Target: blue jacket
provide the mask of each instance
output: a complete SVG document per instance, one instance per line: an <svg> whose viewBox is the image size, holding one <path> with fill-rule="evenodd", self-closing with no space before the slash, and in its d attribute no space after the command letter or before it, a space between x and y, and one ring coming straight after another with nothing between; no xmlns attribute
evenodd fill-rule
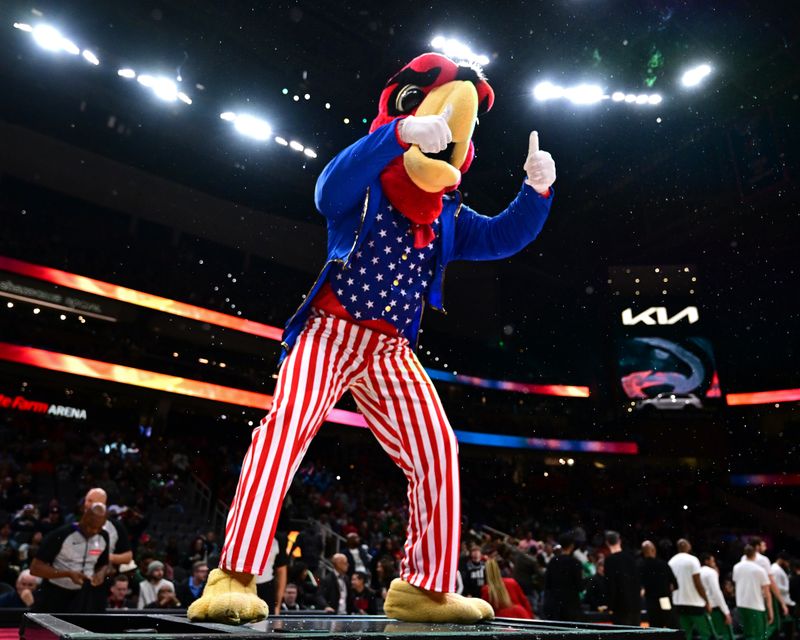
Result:
<svg viewBox="0 0 800 640"><path fill-rule="evenodd" d="M360 246L373 224L383 196L379 176L386 165L405 151L396 136L397 120L379 128L342 151L325 167L316 184L314 204L327 221L327 260L315 282L299 308L286 324L282 340L281 362L293 346L307 319L312 301L326 280L332 264L341 262L346 270L350 257ZM543 226L549 212L553 196L552 187L548 198L544 198L524 183L520 193L503 212L493 217L482 216L462 203L460 194L444 197L441 217L441 247L428 296L428 303L435 309L443 311L443 286L445 270L448 263L455 260L486 260L501 259L515 254L536 238ZM404 331L404 336L413 344L416 340L424 305L421 305L414 319Z"/></svg>

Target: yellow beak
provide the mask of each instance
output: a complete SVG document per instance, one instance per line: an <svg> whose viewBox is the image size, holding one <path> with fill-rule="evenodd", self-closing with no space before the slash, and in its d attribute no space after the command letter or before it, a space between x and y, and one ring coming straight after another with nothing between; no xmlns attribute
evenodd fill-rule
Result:
<svg viewBox="0 0 800 640"><path fill-rule="evenodd" d="M461 178L459 169L465 161L477 118L478 100L477 90L472 82L456 80L438 87L431 91L419 106L415 115L420 116L442 114L448 105L452 108L448 123L452 134L453 148L448 160L440 160L426 156L417 145L413 145L404 153L403 160L406 171L413 182L424 191L432 193L457 185Z"/></svg>

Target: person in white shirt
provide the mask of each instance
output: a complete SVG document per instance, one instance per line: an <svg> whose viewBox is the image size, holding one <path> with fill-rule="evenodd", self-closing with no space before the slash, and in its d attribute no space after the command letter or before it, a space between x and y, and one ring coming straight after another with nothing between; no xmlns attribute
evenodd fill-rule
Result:
<svg viewBox="0 0 800 640"><path fill-rule="evenodd" d="M778 633L782 625L782 621L789 613L788 608L778 587L771 571L771 563L765 554L767 550L767 544L762 538L756 537L750 538L750 544L755 550L755 562L764 569L769 578L773 612L772 622L770 622L766 631L766 638L770 638L777 633ZM745 560L744 554L741 561Z"/></svg>
<svg viewBox="0 0 800 640"><path fill-rule="evenodd" d="M139 584L139 595L137 608L142 609L158 599L158 593L162 586L171 586L174 592L174 586L171 581L164 579L164 564L159 561L153 561L148 564L146 572L146 579Z"/></svg>
<svg viewBox="0 0 800 640"><path fill-rule="evenodd" d="M711 616L711 623L717 638L725 638L733 640L732 625L732 619L731 614L720 587L719 578L719 569L714 555L708 552L700 554L701 568L700 578L712 607Z"/></svg>
<svg viewBox="0 0 800 640"><path fill-rule="evenodd" d="M776 561L771 566L769 574L777 588L780 596L784 604L789 611L793 610L796 604L794 600L792 600L790 592L790 582L788 572L791 566L791 559L787 552L783 551L777 555ZM777 616L777 608L774 604L775 615Z"/></svg>
<svg viewBox="0 0 800 640"><path fill-rule="evenodd" d="M679 616L680 625L686 636L686 640L692 640L693 632L697 630L700 640L709 640L713 632L710 622L711 605L701 579L701 566L698 558L690 554L691 548L690 542L685 539L679 539L676 544L678 553L672 557L668 563L676 579L678 587L672 594L672 602Z"/></svg>
<svg viewBox="0 0 800 640"><path fill-rule="evenodd" d="M733 571L733 579L736 589L736 603L743 630L744 640L765 640L767 627L774 620L770 587L770 581L767 573L756 561L756 549L751 545L746 545L744 559L735 565Z"/></svg>

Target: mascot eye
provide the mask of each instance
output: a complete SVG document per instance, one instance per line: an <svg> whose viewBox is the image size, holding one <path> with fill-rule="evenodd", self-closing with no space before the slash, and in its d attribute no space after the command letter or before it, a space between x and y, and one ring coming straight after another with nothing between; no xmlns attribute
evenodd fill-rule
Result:
<svg viewBox="0 0 800 640"><path fill-rule="evenodd" d="M424 91L416 86L411 84L404 86L398 94L395 105L398 112L403 113L410 112L421 104L425 97Z"/></svg>

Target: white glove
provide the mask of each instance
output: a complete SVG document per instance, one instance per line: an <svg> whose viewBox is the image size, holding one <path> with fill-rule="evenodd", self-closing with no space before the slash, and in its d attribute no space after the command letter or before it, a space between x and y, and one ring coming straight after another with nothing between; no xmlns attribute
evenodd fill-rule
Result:
<svg viewBox="0 0 800 640"><path fill-rule="evenodd" d="M532 131L529 140L529 148L527 158L524 164L524 169L527 175L525 182L540 194L545 194L556 179L555 163L550 153L539 149L539 140L537 131Z"/></svg>
<svg viewBox="0 0 800 640"><path fill-rule="evenodd" d="M447 120L453 108L448 104L441 115L416 116L409 116L398 123L398 133L401 140L406 143L418 145L421 151L425 153L436 153L444 150L452 140L452 135Z"/></svg>

